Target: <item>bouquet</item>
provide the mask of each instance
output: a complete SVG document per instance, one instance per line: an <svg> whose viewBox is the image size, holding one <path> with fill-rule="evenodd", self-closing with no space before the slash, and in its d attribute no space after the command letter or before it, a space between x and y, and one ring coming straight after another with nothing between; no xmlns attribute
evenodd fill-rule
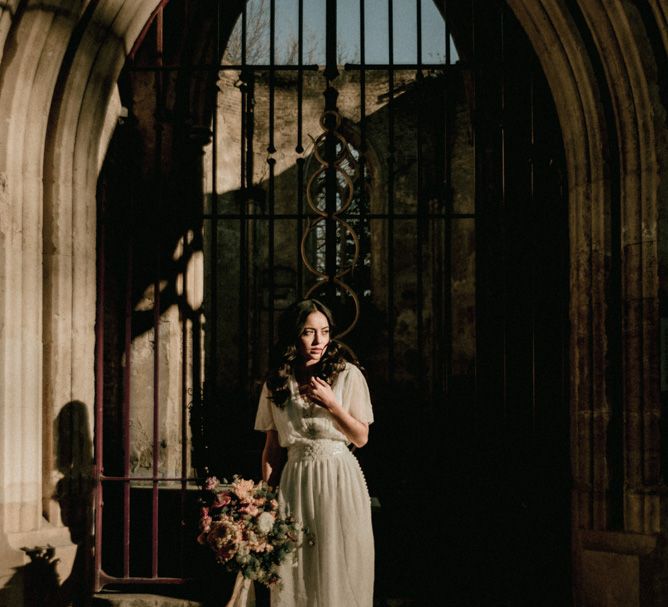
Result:
<svg viewBox="0 0 668 607"><path fill-rule="evenodd" d="M257 483L235 476L232 483L222 483L214 476L204 482L198 540L200 544L207 545L214 551L216 561L225 566L228 571L235 572L247 580L253 580L270 587L280 582L278 567L289 557L296 559L296 552L303 539L304 530L301 524L290 516L282 516L279 511L276 492L264 480Z"/></svg>

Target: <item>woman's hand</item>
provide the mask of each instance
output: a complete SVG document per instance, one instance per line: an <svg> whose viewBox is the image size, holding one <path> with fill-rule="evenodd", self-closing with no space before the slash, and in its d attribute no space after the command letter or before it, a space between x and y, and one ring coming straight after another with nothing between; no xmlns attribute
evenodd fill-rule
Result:
<svg viewBox="0 0 668 607"><path fill-rule="evenodd" d="M368 423L359 421L349 413L337 402L331 387L327 382L317 377L312 377L308 383L303 385L299 389L301 394L305 397L310 399L315 403L324 408L332 415L336 427L357 447L362 447L368 442Z"/></svg>
<svg viewBox="0 0 668 607"><path fill-rule="evenodd" d="M330 385L325 381L318 377L312 377L308 384L300 387L300 391L303 395L312 400L317 404L329 410L338 404L336 398Z"/></svg>

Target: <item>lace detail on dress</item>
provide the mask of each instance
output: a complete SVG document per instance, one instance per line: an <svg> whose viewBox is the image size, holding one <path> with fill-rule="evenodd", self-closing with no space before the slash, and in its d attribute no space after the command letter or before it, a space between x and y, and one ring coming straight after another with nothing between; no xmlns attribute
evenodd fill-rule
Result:
<svg viewBox="0 0 668 607"><path fill-rule="evenodd" d="M343 441L323 439L307 441L291 445L288 449L288 460L320 460L339 455L347 451L347 447Z"/></svg>

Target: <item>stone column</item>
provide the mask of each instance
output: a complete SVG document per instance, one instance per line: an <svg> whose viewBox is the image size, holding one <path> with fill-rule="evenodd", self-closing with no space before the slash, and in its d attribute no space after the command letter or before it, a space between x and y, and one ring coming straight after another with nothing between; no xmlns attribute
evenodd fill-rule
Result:
<svg viewBox="0 0 668 607"><path fill-rule="evenodd" d="M550 82L560 114L568 163L571 249L571 344L574 567L578 600L584 605L601 605L604 597L613 597L605 605L659 605L665 598L663 557L658 548L657 537L664 532L661 518L663 486L662 482L658 356L660 250L658 237L660 200L666 200L666 186L661 183L661 157L666 151L665 109L659 97L657 67L645 25L654 17L665 45L665 2L652 2L643 17L635 2L578 1L582 19L561 0L509 1L530 36ZM613 456L623 463L623 522L611 518L610 474ZM611 358L608 336L616 333L621 339L621 379L610 376L620 373ZM621 294L610 280L608 262L616 257L620 260ZM621 429L611 426L611 399L621 402ZM611 203L619 205L619 231L612 228ZM608 122L603 105L608 103L614 119ZM614 433L623 431L623 442L616 443ZM610 310L620 305L619 320ZM594 71L592 63L600 64L603 74ZM579 36L592 36L589 45ZM641 579L652 580L651 584L640 584Z"/></svg>
<svg viewBox="0 0 668 607"><path fill-rule="evenodd" d="M158 1L101 0L98 4L81 0L24 1L2 3L0 10L0 80L0 281L0 587L27 558L18 548L53 544L61 561L61 580L66 577L75 552L51 502L55 478L53 427L61 408L77 399L89 407L88 424L92 424L95 291L95 194L100 136L111 94L128 50ZM64 114L71 120L60 122Z"/></svg>

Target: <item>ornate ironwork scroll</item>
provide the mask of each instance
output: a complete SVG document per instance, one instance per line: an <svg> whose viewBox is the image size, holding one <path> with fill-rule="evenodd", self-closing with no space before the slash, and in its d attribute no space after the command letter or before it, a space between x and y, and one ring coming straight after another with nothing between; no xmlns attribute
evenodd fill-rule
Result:
<svg viewBox="0 0 668 607"><path fill-rule="evenodd" d="M321 290L326 290L330 299L335 298L337 290L347 293L353 301L354 307L353 319L337 334L337 340L348 334L357 324L360 313L360 300L353 288L345 282L345 277L350 274L358 261L360 253L359 237L351 225L342 218L353 202L358 171L358 162L349 143L341 130L342 118L338 110L326 109L320 118L321 134L315 139L311 161L319 163L308 178L306 185L306 197L307 203L314 216L309 220L301 241L301 257L306 269L316 277L317 281L305 294L306 298ZM309 251L308 243L314 240L316 245ZM348 254L347 248L352 248L352 255ZM333 89L328 89L329 93L337 94ZM311 259L309 253L316 258Z"/></svg>

